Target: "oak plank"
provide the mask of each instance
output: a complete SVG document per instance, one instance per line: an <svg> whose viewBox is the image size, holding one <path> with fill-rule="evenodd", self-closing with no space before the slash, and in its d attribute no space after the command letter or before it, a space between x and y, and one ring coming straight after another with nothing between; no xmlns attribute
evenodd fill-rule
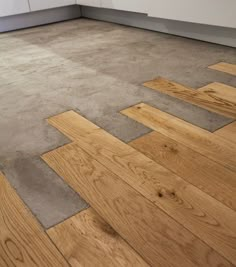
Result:
<svg viewBox="0 0 236 267"><path fill-rule="evenodd" d="M236 88L231 86L220 83L214 82L198 89L196 90L198 91L208 95L210 97L214 99L223 99L228 102L236 104Z"/></svg>
<svg viewBox="0 0 236 267"><path fill-rule="evenodd" d="M60 124L61 129L64 129L63 134L70 138L73 137L81 136L82 135L86 135L100 128L94 124L83 117L81 115L78 119L77 114L77 113L72 110L70 110L65 112L47 119L48 123L55 127Z"/></svg>
<svg viewBox="0 0 236 267"><path fill-rule="evenodd" d="M77 143L81 148L111 171L130 185L165 212L215 249L235 262L234 256L236 248L235 245L235 236L236 230L233 223L236 219L236 215L233 211L174 174L106 132L101 129L87 135L79 136L71 136L71 139ZM57 120L58 125L53 125L62 131L67 131L60 124L60 120ZM204 214L207 220L202 220L197 214ZM221 227L216 227L210 220L214 220ZM60 119L65 120L65 115ZM230 235L232 238L225 238ZM78 119L81 116L77 114Z"/></svg>
<svg viewBox="0 0 236 267"><path fill-rule="evenodd" d="M118 176L178 222L182 224L189 230L231 261L236 263L236 257L234 256L236 251L236 231L234 222L236 221L236 213L201 191L166 169L152 161L140 153L120 141L111 135L101 130L87 136L81 137L76 141L78 145L107 168ZM235 188L232 188L233 195L236 193Z"/></svg>
<svg viewBox="0 0 236 267"><path fill-rule="evenodd" d="M190 148L216 162L230 169L235 172L236 170L236 145L218 136L203 129L193 125L180 119L143 103L139 104L124 110L121 113L133 119L158 132Z"/></svg>
<svg viewBox="0 0 236 267"><path fill-rule="evenodd" d="M15 192L1 172L0 173L0 246L0 266L22 266L26 267L41 266L49 267L60 266L69 266L65 260L56 248L35 219Z"/></svg>
<svg viewBox="0 0 236 267"><path fill-rule="evenodd" d="M99 266L103 267L118 266L116 267L125 266L134 266L145 267L150 266L112 229L91 207L90 209L85 210L48 230L47 233L71 265L72 267L83 266Z"/></svg>
<svg viewBox="0 0 236 267"><path fill-rule="evenodd" d="M224 167L205 157L193 150L185 146L166 136L154 131L139 138L129 143L134 148L146 155L148 157L170 170L188 182L194 185L203 191L229 207L230 208L236 211L236 184L235 173Z"/></svg>
<svg viewBox="0 0 236 267"><path fill-rule="evenodd" d="M236 144L236 122L234 122L214 132L214 134L218 135L219 136Z"/></svg>
<svg viewBox="0 0 236 267"><path fill-rule="evenodd" d="M207 94L199 90L195 90L174 82L168 80L163 78L157 78L157 79L144 83L143 85L149 88L156 90L160 92L171 96L191 103L211 111L216 112L225 116L233 118L236 118L236 104L230 100L223 98L215 97L215 94Z"/></svg>
<svg viewBox="0 0 236 267"><path fill-rule="evenodd" d="M208 67L210 69L211 69L227 73L232 75L236 75L236 64L232 64L224 62L220 62L220 63L215 64Z"/></svg>
<svg viewBox="0 0 236 267"><path fill-rule="evenodd" d="M75 142L68 145L61 147L42 156L42 157L49 165L53 169L66 180L69 185L83 197L114 230L118 233L152 266L229 266L230 264L216 252L174 220L163 212L129 185L97 161L86 152Z"/></svg>

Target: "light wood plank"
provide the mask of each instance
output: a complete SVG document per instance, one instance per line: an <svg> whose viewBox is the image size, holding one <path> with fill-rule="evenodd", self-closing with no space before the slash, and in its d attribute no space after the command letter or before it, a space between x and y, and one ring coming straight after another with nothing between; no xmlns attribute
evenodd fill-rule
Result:
<svg viewBox="0 0 236 267"><path fill-rule="evenodd" d="M182 226L159 209L130 186L84 151L75 141L74 143L61 147L42 156L42 157L49 165L53 169L68 182L68 184L84 198L114 230L118 233L152 266L213 266L226 266L230 265L227 261L218 254L199 239L193 235Z"/></svg>
<svg viewBox="0 0 236 267"><path fill-rule="evenodd" d="M103 267L118 266L116 267L125 266L139 266L145 267L149 266L114 230L91 208L89 208L48 230L47 233L71 265L72 267L83 266L99 266Z"/></svg>
<svg viewBox="0 0 236 267"><path fill-rule="evenodd" d="M230 142L214 134L207 131L159 110L143 103L134 106L120 112L129 117L166 136L179 142L220 164L230 169L235 172L236 170L236 146Z"/></svg>
<svg viewBox="0 0 236 267"><path fill-rule="evenodd" d="M198 89L197 90L197 91L202 92L205 94L206 94L213 99L219 100L223 99L228 102L236 104L236 88L231 86L230 86L220 83L215 82Z"/></svg>
<svg viewBox="0 0 236 267"><path fill-rule="evenodd" d="M236 64L230 64L225 62L222 62L218 63L214 65L209 66L208 68L219 71L227 73L232 75L236 75Z"/></svg>
<svg viewBox="0 0 236 267"><path fill-rule="evenodd" d="M186 101L214 112L216 112L225 116L233 118L236 118L236 104L226 99L217 97L213 94L206 94L198 90L191 89L177 83L168 80L163 78L159 78L142 84L147 87L179 99Z"/></svg>
<svg viewBox="0 0 236 267"><path fill-rule="evenodd" d="M215 249L235 262L234 256L236 249L235 244L236 230L233 222L236 221L236 215L233 211L207 195L192 185L187 183L182 179L153 161L143 155L111 135L101 129L87 135L68 136L78 144L83 149L99 162L126 182L164 211ZM54 125L63 132L69 132L63 126L63 120L66 119L65 113L61 119L61 125L59 118ZM197 214L204 214L207 220L202 220ZM76 116L74 116L74 123L76 123ZM215 222L221 227L216 227ZM77 113L78 121L80 116ZM227 236L233 237L228 239ZM215 223L211 223L212 219Z"/></svg>
<svg viewBox="0 0 236 267"><path fill-rule="evenodd" d="M236 210L236 184L235 173L224 167L205 157L191 149L157 132L152 132L141 137L129 143L133 147L155 161L197 187L203 191L226 205L231 209Z"/></svg>
<svg viewBox="0 0 236 267"><path fill-rule="evenodd" d="M44 232L38 223L15 192L11 187L1 172L0 173L0 266L22 266L26 267L41 266L49 267L60 266L69 266L62 256Z"/></svg>
<svg viewBox="0 0 236 267"><path fill-rule="evenodd" d="M214 132L214 134L215 134L222 137L223 138L232 142L236 144L236 122L234 122Z"/></svg>
<svg viewBox="0 0 236 267"><path fill-rule="evenodd" d="M70 138L72 137L76 138L79 135L86 135L100 128L94 124L83 117L81 115L78 119L77 113L71 110L66 112L65 112L47 119L48 123L55 127L59 124L64 129L63 134Z"/></svg>

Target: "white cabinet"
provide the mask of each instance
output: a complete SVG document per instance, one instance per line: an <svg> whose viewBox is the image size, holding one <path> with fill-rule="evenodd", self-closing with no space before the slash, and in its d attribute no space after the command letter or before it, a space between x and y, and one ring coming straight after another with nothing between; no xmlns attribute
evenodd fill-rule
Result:
<svg viewBox="0 0 236 267"><path fill-rule="evenodd" d="M76 4L76 0L29 0L30 4L31 11L35 11L40 10L54 8L64 6L72 5Z"/></svg>
<svg viewBox="0 0 236 267"><path fill-rule="evenodd" d="M149 16L174 20L205 24L219 26L228 27L232 27L236 28L236 0L180 0L176 1L170 0L151 0L151 3L149 12Z"/></svg>
<svg viewBox="0 0 236 267"><path fill-rule="evenodd" d="M105 8L109 8L119 10L129 11L143 13L147 13L150 8L150 5L151 1L149 0L101 0L101 6Z"/></svg>
<svg viewBox="0 0 236 267"><path fill-rule="evenodd" d="M29 12L30 11L29 6L28 0L0 0L0 17L12 15Z"/></svg>
<svg viewBox="0 0 236 267"><path fill-rule="evenodd" d="M181 21L211 25L219 26L236 28L236 0L180 0L176 1L170 0L101 0L101 7L119 10L129 11L142 13L146 13L150 16L160 18Z"/></svg>
<svg viewBox="0 0 236 267"><path fill-rule="evenodd" d="M77 0L77 4L87 6L97 7L101 7L101 0Z"/></svg>

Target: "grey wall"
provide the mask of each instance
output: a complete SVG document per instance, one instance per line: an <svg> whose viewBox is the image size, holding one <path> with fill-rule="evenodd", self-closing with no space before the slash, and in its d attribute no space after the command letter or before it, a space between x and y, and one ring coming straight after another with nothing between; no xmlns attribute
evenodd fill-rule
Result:
<svg viewBox="0 0 236 267"><path fill-rule="evenodd" d="M104 9L100 8L88 7L82 6L82 16L88 18L106 21L137 27L157 31L177 35L200 40L221 44L229 46L236 47L236 29L230 28L221 27L199 24L171 20L156 18L151 18L144 14L123 11L119 11L110 9Z"/></svg>

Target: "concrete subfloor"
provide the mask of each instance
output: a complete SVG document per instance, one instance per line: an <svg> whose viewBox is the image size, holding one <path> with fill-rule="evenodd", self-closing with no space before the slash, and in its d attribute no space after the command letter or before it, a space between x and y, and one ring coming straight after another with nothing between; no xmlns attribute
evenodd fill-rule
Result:
<svg viewBox="0 0 236 267"><path fill-rule="evenodd" d="M236 78L228 74L207 69L207 66L223 61L236 64L236 54L235 49L155 32L108 23L82 19L2 34L0 38L0 169L4 171L7 177L22 198L46 229L87 207L86 203L53 172L40 158L41 154L69 142L64 136L46 123L45 118L72 109L78 111L87 118L119 138L127 142L140 136L151 130L119 114L120 110L141 102L148 103L212 132L228 123L232 120L151 90L142 86L142 83L159 76L196 88L200 87L212 82L221 82L232 86L236 86Z"/></svg>

